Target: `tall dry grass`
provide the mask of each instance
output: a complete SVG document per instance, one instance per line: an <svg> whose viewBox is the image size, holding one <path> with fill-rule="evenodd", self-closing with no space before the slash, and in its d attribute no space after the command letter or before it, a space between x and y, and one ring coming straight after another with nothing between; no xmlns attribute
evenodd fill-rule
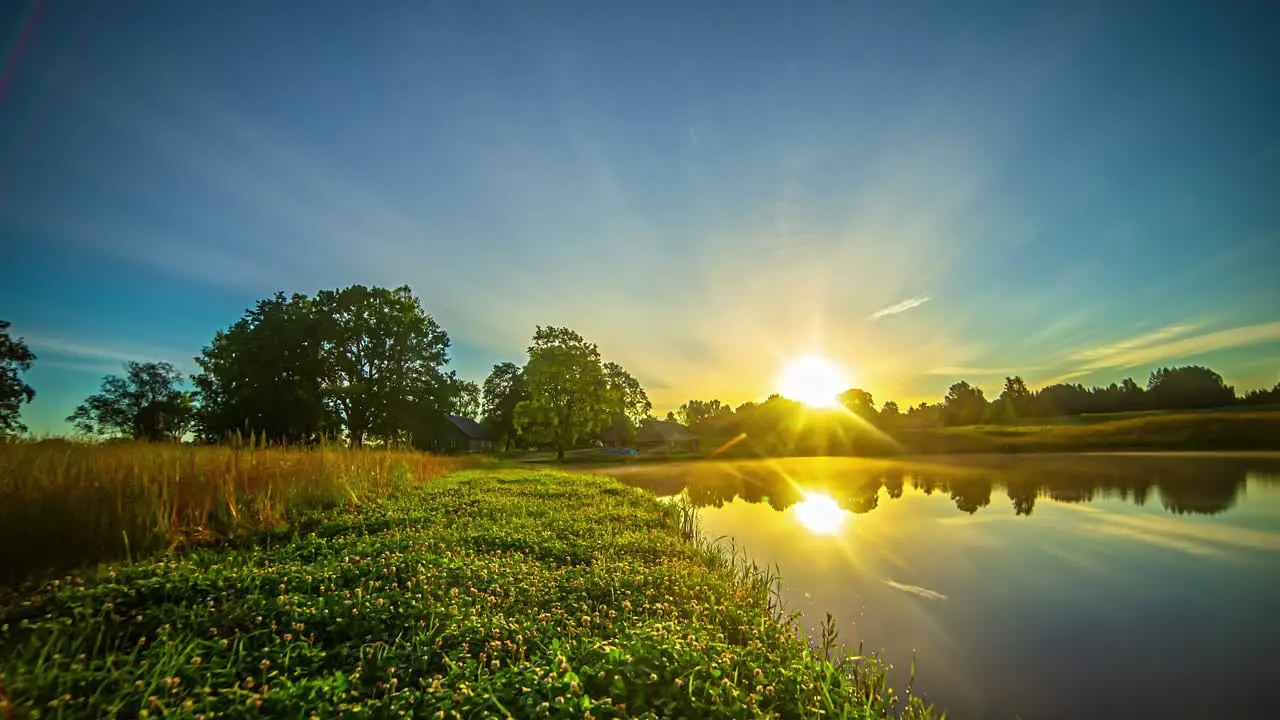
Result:
<svg viewBox="0 0 1280 720"><path fill-rule="evenodd" d="M388 450L353 450L337 447L297 448L238 446L201 447L146 443L93 444L50 440L35 442L0 442L0 583L11 583L52 570L63 570L97 562L135 557L158 550L225 540L283 526L296 512L383 497L402 485L434 480L460 464L459 460L410 451Z"/></svg>

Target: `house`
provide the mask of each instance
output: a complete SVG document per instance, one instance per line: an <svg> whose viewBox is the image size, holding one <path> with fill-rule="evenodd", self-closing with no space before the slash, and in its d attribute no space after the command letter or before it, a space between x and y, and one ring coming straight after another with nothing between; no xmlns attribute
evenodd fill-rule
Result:
<svg viewBox="0 0 1280 720"><path fill-rule="evenodd" d="M440 452L463 452L468 453L489 452L494 450L495 444L490 433L479 423L472 419L452 414L446 416L448 423L444 424L443 431L433 440L431 449Z"/></svg>
<svg viewBox="0 0 1280 720"><path fill-rule="evenodd" d="M672 452L697 451L699 443L697 436L691 433L687 427L677 422L670 420L645 420L635 438L635 444L637 448L650 451L661 450Z"/></svg>

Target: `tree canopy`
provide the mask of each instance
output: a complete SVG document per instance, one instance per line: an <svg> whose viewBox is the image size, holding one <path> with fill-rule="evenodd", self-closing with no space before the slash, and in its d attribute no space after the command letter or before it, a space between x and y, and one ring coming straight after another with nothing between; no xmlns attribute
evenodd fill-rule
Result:
<svg viewBox="0 0 1280 720"><path fill-rule="evenodd" d="M34 389L22 379L22 375L30 369L36 357L27 346L22 338L13 339L7 332L12 323L0 319L0 436L23 432L27 427L20 421L21 405L32 401L35 395Z"/></svg>
<svg viewBox="0 0 1280 720"><path fill-rule="evenodd" d="M390 289L358 285L320 292L313 298L298 294L288 297L281 293L260 301L227 331L219 332L197 360L203 372L193 378L201 399L200 435L214 441L238 431L260 435L277 442L313 442L325 437L344 437L353 446L361 446L367 438L426 445L441 426L443 414L460 410L472 416L478 412L479 388L446 370L449 337L422 308L409 287Z"/></svg>
<svg viewBox="0 0 1280 720"><path fill-rule="evenodd" d="M489 375L483 383L482 394L481 412L485 425L495 437L495 441L506 450L510 449L517 436L516 419L516 406L530 397L523 368L511 362L502 362L494 365Z"/></svg>
<svg viewBox="0 0 1280 720"><path fill-rule="evenodd" d="M691 400L681 405L673 414L674 419L696 431L700 431L715 425L719 421L733 414L733 409L716 398L709 401Z"/></svg>
<svg viewBox="0 0 1280 720"><path fill-rule="evenodd" d="M1221 407L1235 402L1235 389L1226 385L1221 375L1206 367L1193 365L1175 368L1160 368L1151 373L1147 387L1153 403L1162 409L1191 409Z"/></svg>
<svg viewBox="0 0 1280 720"><path fill-rule="evenodd" d="M602 362L598 347L567 327L538 326L528 349L528 360L523 373L529 396L515 407L515 423L520 433L534 442L554 447L559 459L582 438L620 423L629 434L650 411L651 404L639 383L618 364Z"/></svg>
<svg viewBox="0 0 1280 720"><path fill-rule="evenodd" d="M179 441L189 428L193 417L193 406L190 394L180 389L184 376L168 362L127 362L124 376L111 375L104 377L99 392L88 397L67 419L82 433L155 441L164 440Z"/></svg>
<svg viewBox="0 0 1280 720"><path fill-rule="evenodd" d="M288 297L281 293L260 301L226 331L220 331L195 360L203 371L192 378L201 402L197 415L198 434L207 441L218 441L238 432L290 444L314 442L337 429L337 423L326 405L322 391L324 331L310 299L299 294Z"/></svg>
<svg viewBox="0 0 1280 720"><path fill-rule="evenodd" d="M856 416L866 420L874 419L877 415L872 394L859 388L852 388L840 394L837 399L841 404Z"/></svg>
<svg viewBox="0 0 1280 720"><path fill-rule="evenodd" d="M987 402L982 390L964 381L960 381L951 385L944 400L943 413L943 418L947 425L963 425L974 424L982 421L987 409Z"/></svg>
<svg viewBox="0 0 1280 720"><path fill-rule="evenodd" d="M447 362L448 336L422 308L408 286L391 289L355 285L344 289L317 293L315 304L326 338L321 350L323 395L331 411L341 420L351 445L358 448L369 434L388 439L401 439L401 430L426 409L441 406L452 409L462 390L453 374L442 371Z"/></svg>

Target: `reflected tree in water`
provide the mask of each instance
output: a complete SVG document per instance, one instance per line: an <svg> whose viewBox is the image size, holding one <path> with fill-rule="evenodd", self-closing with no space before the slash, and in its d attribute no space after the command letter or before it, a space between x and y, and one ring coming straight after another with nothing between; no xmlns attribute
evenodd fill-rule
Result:
<svg viewBox="0 0 1280 720"><path fill-rule="evenodd" d="M974 514L981 508L989 505L991 500L992 484L989 480L977 478L954 479L950 484L950 494L958 509L969 514Z"/></svg>
<svg viewBox="0 0 1280 720"><path fill-rule="evenodd" d="M1017 481L1009 483L1006 488L1007 493L1017 516L1029 516L1033 513L1036 501L1039 494L1039 488L1033 483Z"/></svg>
<svg viewBox="0 0 1280 720"><path fill-rule="evenodd" d="M696 507L722 507L735 499L750 503L766 503L781 512L802 501L806 492L828 494L842 509L854 513L869 513L880 506L882 494L892 501L903 497L907 485L927 496L937 490L947 493L959 511L972 515L991 504L994 489L1006 491L1016 516L1032 516L1040 497L1061 503L1086 503L1108 498L1145 505L1153 488L1159 493L1162 507L1173 514L1217 514L1232 508L1257 460L1242 458L1097 457L1022 458L1017 461L970 459L954 461L953 466L900 464L867 464L811 458L792 461L784 469L776 462L697 463L663 468L646 468L620 476L624 483L648 488L663 496L683 492Z"/></svg>

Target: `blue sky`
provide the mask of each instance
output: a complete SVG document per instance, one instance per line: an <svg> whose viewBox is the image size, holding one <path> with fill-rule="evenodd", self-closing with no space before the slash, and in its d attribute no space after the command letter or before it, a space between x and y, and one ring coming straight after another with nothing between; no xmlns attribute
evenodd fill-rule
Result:
<svg viewBox="0 0 1280 720"><path fill-rule="evenodd" d="M126 359L167 359L190 371L199 348L261 296L353 284L411 285L454 340L452 367L479 382L493 362L520 359L535 324L571 325L642 379L660 410L696 396L738 402L770 394L785 358L812 352L829 355L879 400L936 400L960 377L998 395L1001 376L1018 371L1034 386L1057 380L1108 382L1177 361L1209 363L1240 388L1280 381L1280 17L1276 3L1050 3L132 2L49 2L6 4L0 12L0 234L6 263L0 311L40 357L28 378L39 394L23 416L36 432L63 432L62 418Z"/></svg>

